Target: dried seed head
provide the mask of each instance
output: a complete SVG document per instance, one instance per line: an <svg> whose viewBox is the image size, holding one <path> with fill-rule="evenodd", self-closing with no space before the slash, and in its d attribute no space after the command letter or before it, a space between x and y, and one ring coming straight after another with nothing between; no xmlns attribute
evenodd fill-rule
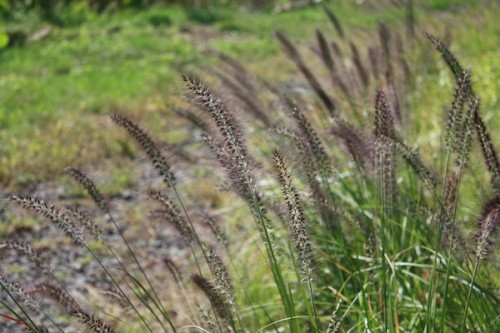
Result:
<svg viewBox="0 0 500 333"><path fill-rule="evenodd" d="M207 87L199 80L193 77L182 76L191 94L191 101L193 102L205 111L211 116L225 141L229 150L239 158L244 159L246 156L246 148L243 142L243 137L241 128L227 108L224 102L219 98Z"/></svg>
<svg viewBox="0 0 500 333"><path fill-rule="evenodd" d="M473 113L473 119L477 135L481 149L484 160L488 170L492 176L492 186L494 190L497 194L500 194L500 164L497 152L494 145L490 134L487 129L485 124L478 112Z"/></svg>
<svg viewBox="0 0 500 333"><path fill-rule="evenodd" d="M335 29L340 38L344 39L344 32L341 25L339 20L329 8L325 6L323 8L330 21Z"/></svg>
<svg viewBox="0 0 500 333"><path fill-rule="evenodd" d="M34 212L35 214L47 219L48 220L64 231L64 233L72 239L75 243L83 245L84 243L82 236L80 231L76 229L72 220L68 216L64 214L58 209L53 206L48 204L43 201L31 197L27 197L19 195L14 195L9 199L13 202L24 209Z"/></svg>
<svg viewBox="0 0 500 333"><path fill-rule="evenodd" d="M179 232L184 237L187 242L192 242L195 238L192 230L181 214L176 204L169 198L167 194L152 190L148 192L149 197L155 200L161 204L163 208L161 211L155 211L158 213L162 213L161 216L163 219L173 224Z"/></svg>
<svg viewBox="0 0 500 333"><path fill-rule="evenodd" d="M337 112L336 103L326 92L312 72L306 64L291 41L280 31L276 31L275 34L278 40L282 45L285 52L288 56L295 64L302 73L315 93L316 93L322 102L329 113L330 116L336 119L339 118Z"/></svg>
<svg viewBox="0 0 500 333"><path fill-rule="evenodd" d="M68 211L75 223L80 225L84 227L96 240L103 240L103 232L91 217L86 213L72 206Z"/></svg>
<svg viewBox="0 0 500 333"><path fill-rule="evenodd" d="M179 116L187 120L193 125L199 129L204 132L208 131L210 127L204 119L198 115L195 111L190 109L174 108L174 112Z"/></svg>
<svg viewBox="0 0 500 333"><path fill-rule="evenodd" d="M172 275L176 281L177 283L182 284L182 277L181 272L179 268L172 259L168 257L164 257L163 261L165 264L167 268Z"/></svg>
<svg viewBox="0 0 500 333"><path fill-rule="evenodd" d="M294 247L299 265L302 273L306 279L311 279L311 277L313 262L312 250L306 228L306 220L303 211L301 199L297 191L292 182L292 179L290 171L284 159L278 151L274 151L273 156L277 175L282 187L282 192L285 198L288 212L288 226L294 243Z"/></svg>
<svg viewBox="0 0 500 333"><path fill-rule="evenodd" d="M398 154L402 157L414 172L417 177L432 189L436 183L436 178L434 174L423 162L418 154L404 143L400 139L396 137L392 138L381 136L379 140L388 146L394 148Z"/></svg>
<svg viewBox="0 0 500 333"><path fill-rule="evenodd" d="M391 65L391 55L390 48L391 38L391 34L389 29L386 24L380 22L378 28L380 43L383 53L383 58L385 61L386 67L386 71L390 71Z"/></svg>
<svg viewBox="0 0 500 333"><path fill-rule="evenodd" d="M12 250L19 254L24 256L34 263L40 268L47 274L52 274L52 269L45 259L38 254L31 246L30 244L25 244L14 241L8 241L0 244L0 250L5 249Z"/></svg>
<svg viewBox="0 0 500 333"><path fill-rule="evenodd" d="M207 250L206 255L207 263L214 278L217 286L221 294L224 298L226 303L232 306L235 306L234 299L234 288L233 283L229 275L228 271L221 258L212 250Z"/></svg>
<svg viewBox="0 0 500 333"><path fill-rule="evenodd" d="M393 118L387 104L387 100L385 94L381 89L377 89L375 97L375 107L374 130L375 137L384 136L391 138L395 137L394 123Z"/></svg>
<svg viewBox="0 0 500 333"><path fill-rule="evenodd" d="M301 110L289 99L287 99L288 106L291 110L291 113L300 131L301 136L304 142L306 142L308 148L315 158L319 166L319 170L324 178L329 178L332 174L332 167L330 159L328 156L318 135L314 129Z"/></svg>
<svg viewBox="0 0 500 333"><path fill-rule="evenodd" d="M331 73L335 73L336 69L336 67L327 42L321 30L317 29L316 31L316 35L321 54L321 58L325 65Z"/></svg>
<svg viewBox="0 0 500 333"><path fill-rule="evenodd" d="M487 202L483 209L483 211L477 222L475 237L474 237L476 245L476 256L485 260L489 258L494 249L495 239L497 233L500 226L500 197L497 197Z"/></svg>
<svg viewBox="0 0 500 333"><path fill-rule="evenodd" d="M213 285L209 280L197 274L191 276L192 280L199 289L205 294L212 304L214 309L217 313L220 318L227 318L226 308L225 303L226 303L224 298L220 292L220 290Z"/></svg>
<svg viewBox="0 0 500 333"><path fill-rule="evenodd" d="M50 283L43 283L36 286L36 291L41 292L53 300L59 305L63 307L67 310L71 312L71 313L75 311L81 310L80 305L65 291L60 287L54 285Z"/></svg>
<svg viewBox="0 0 500 333"><path fill-rule="evenodd" d="M369 84L369 77L367 72L362 62L358 49L354 43L350 41L350 46L353 58L353 62L364 87L367 88Z"/></svg>
<svg viewBox="0 0 500 333"><path fill-rule="evenodd" d="M198 309L203 320L205 325L206 325L210 332L220 332L220 330L216 322L209 311L207 309L200 306Z"/></svg>
<svg viewBox="0 0 500 333"><path fill-rule="evenodd" d="M466 117L465 112L465 106L471 95L471 71L467 68L458 80L454 95L454 99L448 113L446 127L446 134L445 141L447 149L456 151L458 150L458 146L463 140L463 136L465 124L464 121Z"/></svg>
<svg viewBox="0 0 500 333"><path fill-rule="evenodd" d="M203 215L204 219L206 223L209 227L211 231L217 242L220 246L227 247L229 243L229 241L226 235L222 229L221 231L221 229L215 220L210 216L206 214Z"/></svg>
<svg viewBox="0 0 500 333"><path fill-rule="evenodd" d="M0 276L0 286L13 297L16 297L16 300L23 303L33 309L39 312L40 305L33 299L29 293L25 292L23 288L18 284L8 279L1 275Z"/></svg>
<svg viewBox="0 0 500 333"><path fill-rule="evenodd" d="M144 151L164 180L167 185L172 186L176 180L170 170L170 166L167 162L167 160L162 154L154 142L148 134L135 123L125 116L117 114L113 114L110 116L112 121L126 130Z"/></svg>
<svg viewBox="0 0 500 333"><path fill-rule="evenodd" d="M91 331L97 333L115 333L116 331L110 325L106 324L101 320L92 314L90 314L82 310L77 310L79 311L75 311L74 316Z"/></svg>
<svg viewBox="0 0 500 333"><path fill-rule="evenodd" d="M87 191L94 201L102 211L107 212L109 211L109 207L108 203L95 184L89 177L80 170L75 168L70 167L66 167L64 171Z"/></svg>
<svg viewBox="0 0 500 333"><path fill-rule="evenodd" d="M426 35L430 41L436 48L440 53L443 59L446 63L450 69L457 80L462 76L463 71L462 67L456 58L453 54L440 40L433 36L429 34Z"/></svg>

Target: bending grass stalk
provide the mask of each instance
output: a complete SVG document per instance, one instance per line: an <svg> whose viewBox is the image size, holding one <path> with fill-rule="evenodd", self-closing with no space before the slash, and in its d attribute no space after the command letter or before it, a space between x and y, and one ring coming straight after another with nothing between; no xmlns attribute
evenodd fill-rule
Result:
<svg viewBox="0 0 500 333"><path fill-rule="evenodd" d="M193 231L193 234L204 255L205 259L207 259L205 251L196 233L193 224L176 188L173 180L173 176L169 170L169 166L165 159L158 149L153 141L148 134L137 125L124 116L116 114L112 114L111 119L118 125L126 130L129 134L145 152L155 167L163 177L167 185L173 189L180 205ZM190 244L190 248L200 275L202 276L200 265L193 247ZM108 210L108 214L119 232L121 233ZM127 244L127 246L138 264L139 264L137 259ZM163 311L164 317L167 313ZM175 328L171 325L174 331L175 333ZM155 292L156 297L158 298Z"/></svg>
<svg viewBox="0 0 500 333"><path fill-rule="evenodd" d="M448 298L448 290L451 271L451 265L452 259L451 255L454 242L454 228L458 203L459 197L459 192L461 181L463 168L460 168L457 182L457 186L456 195L453 212L451 225L452 225L450 232L450 242L448 252L448 259L446 273L444 294L442 306L442 310L440 328L440 332L444 333L444 329L445 317L447 308L446 306ZM434 316L433 321L435 323L435 318ZM435 312L433 315L435 316Z"/></svg>
<svg viewBox="0 0 500 333"><path fill-rule="evenodd" d="M30 302L28 305L43 315L43 317L49 320L60 332L64 333L61 327L44 311L40 307L22 288L15 284L11 284L10 280L6 280L3 276L0 276L0 285L9 296L22 311L33 324L31 319L27 313L21 305L12 294L13 293L17 294L21 298L23 302Z"/></svg>
<svg viewBox="0 0 500 333"><path fill-rule="evenodd" d="M21 246L13 247L14 250L21 250L20 253L26 255L27 259L33 262L47 274L52 280L56 282L61 289L62 292L71 299L71 301L77 304L77 301L73 297L59 278L55 275L53 270L44 262L42 258L30 256L30 251L34 251L33 250L30 245ZM125 323L121 319L108 313L101 310L100 311L118 322ZM31 249L26 252L25 249ZM92 304L89 305L92 307Z"/></svg>
<svg viewBox="0 0 500 333"><path fill-rule="evenodd" d="M445 223L444 215L447 214L446 209L443 203L439 200L437 201L441 204L440 221L437 238L436 237L435 253L432 266L429 286L427 300L427 304L426 308L428 313L431 310L435 299L433 299L434 287L434 278L437 267L437 260L441 242L443 232ZM442 198L444 198L449 176L449 167L451 156L450 150L448 150L447 154L445 171ZM429 332L430 322L430 317L427 312L426 317L426 322L424 332L429 333L433 331L431 329ZM438 199L434 191L433 192L437 200Z"/></svg>
<svg viewBox="0 0 500 333"><path fill-rule="evenodd" d="M469 287L463 316L460 329L460 333L464 332L464 329L466 325L466 322L468 314L468 310L470 303L473 288L474 284L478 271L481 258L481 256L477 256L475 262L474 269L471 281Z"/></svg>
<svg viewBox="0 0 500 333"><path fill-rule="evenodd" d="M27 319L27 320L22 317L13 309L2 299L0 297L0 305L1 305L8 311L13 315L15 316L17 320L21 321L25 326L34 332L38 332L42 333L38 326L34 323L29 315L26 311L12 295L8 289L3 285L2 281L0 281L0 284L5 291L18 307Z"/></svg>
<svg viewBox="0 0 500 333"><path fill-rule="evenodd" d="M104 265L91 248L84 242L84 245L88 251L105 272L112 281L113 284L117 287L119 291L129 303L134 311L138 315L140 319L144 324L148 330L149 332L153 333L152 329L150 327L145 319L140 313L135 306L131 301L126 295L122 289L119 284Z"/></svg>
<svg viewBox="0 0 500 333"><path fill-rule="evenodd" d="M198 235L195 231L194 225L185 206L175 185L169 179L168 183L174 192L175 195L183 212L187 219L189 224L193 231L193 234L197 243L201 250L206 261L208 262L208 258L204 247ZM200 276L203 277L199 263L193 247L190 245L191 250L196 262L196 263ZM242 323L238 311L234 311L237 317L238 324L243 333L243 328ZM217 313L214 305L211 301L211 305L213 309L214 313ZM235 329L233 320L231 316L230 320L234 330ZM219 320L216 316L219 327L221 327Z"/></svg>
<svg viewBox="0 0 500 333"><path fill-rule="evenodd" d="M267 228L265 215L261 208L261 204L253 184L254 184L248 167L249 163L245 157L245 149L242 144L238 133L236 133L232 120L223 103L217 98L205 87L199 82L192 78L184 77L184 80L188 83L188 87L199 99L217 123L217 126L228 145L229 145L236 162L238 175L241 179L240 182L248 193L249 205L253 215L260 228L262 237L265 244L268 256L268 261L280 294L287 316L293 319L289 322L291 333L300 333L297 322L293 318L295 317L295 309L291 293L287 289L286 284L273 248L270 235Z"/></svg>
<svg viewBox="0 0 500 333"><path fill-rule="evenodd" d="M380 193L381 226L380 231L381 253L381 265L382 295L382 306L383 328L386 333L388 331L387 296L387 277L385 256L386 254L386 241L385 232L386 228L385 203L386 196L385 193L385 186L386 182L380 181L381 188ZM382 168L381 173L383 176L385 173L385 164L383 160L383 154L378 154L380 159L379 164Z"/></svg>
<svg viewBox="0 0 500 333"><path fill-rule="evenodd" d="M19 319L15 318L5 314L0 314L0 316L5 318L9 320L18 324L23 325L27 327L24 322Z"/></svg>
<svg viewBox="0 0 500 333"><path fill-rule="evenodd" d="M230 253L230 252L229 248L227 244L221 244L226 252L230 263L230 266L233 267L236 278L240 283L243 279L237 270L237 267ZM272 320L267 310L264 306L260 305L260 308L263 312L266 317L267 318L271 321ZM251 300L250 299L250 297L246 288L243 288L244 298L245 296L245 301ZM251 310L256 320L258 320L258 315L255 308L252 305ZM263 255L261 247L257 247L257 249L261 255ZM278 327L274 326L274 330L278 333L279 333Z"/></svg>
<svg viewBox="0 0 500 333"><path fill-rule="evenodd" d="M294 333L300 333L296 320L295 309L291 294L290 294L285 285L285 281L282 274L281 269L276 258L273 247L272 248L271 238L267 229L265 218L258 202L257 196L254 187L250 186L254 207L257 211L259 222L264 234L264 240L268 254L268 260L283 303L286 313L290 319L289 323L291 332Z"/></svg>
<svg viewBox="0 0 500 333"><path fill-rule="evenodd" d="M172 329L174 333L176 332L176 329L164 308L159 297L147 275L143 269L137 258L135 254L132 250L129 244L126 240L122 232L119 228L116 222L108 210L106 213L118 232L120 236L126 245L129 252L132 256L137 265L152 291L156 299L155 305L160 312L168 323ZM147 307L162 327L166 333L166 329L163 325L162 321L158 317L153 309L149 307ZM131 277L127 270L124 271ZM124 267L122 263L119 261L121 266Z"/></svg>
<svg viewBox="0 0 500 333"><path fill-rule="evenodd" d="M69 167L65 168L66 173L70 176L89 193L94 200L98 207L104 211L117 231L120 237L126 246L129 253L132 257L137 265L142 275L144 276L156 299L155 305L160 312L171 327L174 332L175 333L175 328L171 320L163 307L156 291L131 247L118 226L110 211L109 205L105 204L104 199L95 185L84 173L79 170ZM122 268L128 273L125 267L108 244L106 243L111 252ZM165 332L167 331L152 308L147 307L162 327Z"/></svg>

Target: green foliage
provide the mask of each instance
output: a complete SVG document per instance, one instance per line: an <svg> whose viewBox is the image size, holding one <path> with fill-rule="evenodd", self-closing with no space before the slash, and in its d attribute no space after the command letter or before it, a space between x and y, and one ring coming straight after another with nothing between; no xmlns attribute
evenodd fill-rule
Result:
<svg viewBox="0 0 500 333"><path fill-rule="evenodd" d="M499 170L495 128L499 123L490 117L496 109L495 78L484 74L493 67L480 62L498 52L495 34L476 41L466 34L470 23L462 21L454 28L459 37L453 49L458 61L441 41L431 37L445 61L440 61L428 41L398 34L399 25L379 25L379 37L374 29L359 39L346 28L348 40L338 41L339 51L329 45L337 36L324 31L325 42L311 51L283 33L276 34L289 61L280 56L279 44L271 38L258 39L269 23L266 17L239 37L249 38L242 43L216 39L211 43L239 59L218 54L221 64L211 71L224 86L224 98L194 77L184 76L186 95L175 112L186 119L173 121L172 112L154 110L145 117L154 117L147 131L123 114L135 111L103 99L100 106L85 105L89 119L80 118L80 126L92 129L98 146L109 152L126 160L124 173L112 172L113 185L98 186L82 172L70 168L68 174L82 189L69 188L70 195L80 197L85 190L100 209L96 226L81 216L23 195L11 196L12 203L56 225L88 253L82 262L102 271L129 312L117 331L177 332L191 327L212 332L345 332L350 331L489 332L498 330L499 295L494 241L500 223ZM184 39L171 39L168 48L142 36L145 31L163 38L185 22L157 10L144 12L123 24L122 20L100 21L95 31L83 25L78 43L63 42L55 51L62 61L46 66L52 80L71 75L62 84L77 86L87 79L85 90L94 86L109 93L116 89L132 94L140 77L131 76L133 66L149 54L172 53L151 60L154 66L140 68L149 75L163 62L182 69L194 61L205 64ZM145 186L149 200L130 203L136 219L130 222L106 199L121 187L139 186L129 168L131 159L147 156L161 179ZM156 233L173 227L191 260L182 257L180 270L169 258L151 256L140 241L146 225L151 243ZM24 293L2 277L0 286L8 295L0 306L35 332L43 331L23 301ZM73 291L61 290L67 312L92 330L114 332L105 314L124 314L103 303L101 319L74 304ZM68 153L76 155L91 141L75 127L66 130L64 122L53 127L56 138L68 143L53 145L51 155L64 162ZM298 20L314 22L320 12L310 10L282 15L274 27ZM74 76L73 55L84 53L94 72L88 76ZM129 139L119 136L102 121L109 102L114 104L112 120L130 135ZM116 233L97 240L84 227L97 229L106 225ZM97 75L98 70L115 71L117 60L125 72L107 81ZM256 59L259 78L247 71L239 60ZM21 48L11 48L7 58L12 68L23 55ZM207 208L225 221L215 227L212 219L198 212ZM462 47L466 58L479 66L463 73ZM109 59L94 54L108 40ZM164 263L172 274L154 279ZM239 22L233 17L213 24L222 31L225 22ZM37 45L29 48L39 56L49 51ZM3 242L0 247L11 250L28 249ZM299 36L308 36L303 27L291 27ZM14 118L3 117L3 123L14 129ZM24 74L39 73L37 67L26 66ZM121 101L127 104L139 99L139 93ZM30 140L45 155L44 143ZM159 17L164 24L152 24L151 17ZM49 123L61 115L46 114ZM304 77L288 80L293 71ZM487 23L496 16L489 12L484 19ZM174 286L163 293L156 286ZM20 157L12 166L22 170ZM369 51L378 55L378 60L368 58ZM151 133L159 133L160 142L151 138ZM112 87L116 78L126 83ZM443 122L442 108L450 119ZM444 147L444 137L454 144ZM177 75L164 73L175 82ZM451 75L445 63L453 64ZM27 115L32 122L40 116ZM180 310L187 316L175 317ZM225 192L219 195L220 182ZM207 147L200 149L201 139Z"/></svg>
<svg viewBox="0 0 500 333"><path fill-rule="evenodd" d="M214 24L215 22L223 20L225 17L224 12L216 9L205 9L189 8L185 8L184 10L187 18L191 21L198 23L207 25Z"/></svg>
<svg viewBox="0 0 500 333"><path fill-rule="evenodd" d="M156 27L160 26L167 27L171 26L172 25L172 21L170 17L170 16L165 13L152 13L147 19L150 24Z"/></svg>

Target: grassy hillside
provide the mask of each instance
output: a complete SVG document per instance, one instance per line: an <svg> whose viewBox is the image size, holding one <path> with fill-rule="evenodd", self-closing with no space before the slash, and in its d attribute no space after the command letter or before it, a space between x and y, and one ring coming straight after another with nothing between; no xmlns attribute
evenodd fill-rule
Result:
<svg viewBox="0 0 500 333"><path fill-rule="evenodd" d="M114 130L109 128L106 116L111 110L126 110L142 118L156 130L166 130L168 140L179 141L176 132L168 130L176 127L176 120L169 113L179 89L177 82L181 72L202 72L216 63L215 58L202 55L207 49L224 52L241 60L256 74L270 80L292 79L295 74L290 63L285 60L273 35L273 30L282 30L298 41L305 50L314 43L314 29L319 28L334 33L320 6L280 14L227 10L196 11L173 7L154 7L141 10L127 10L99 15L82 9L64 13L73 24L63 27L51 26L39 20L35 13L29 13L15 20L5 21L4 31L20 31L29 37L46 28L51 29L47 37L24 45L7 48L0 51L0 136L3 143L0 153L0 181L5 185L25 184L50 179L60 174L65 163L87 164L92 165L103 164L109 155L116 161L123 152L123 147L117 146ZM481 5L470 7L442 1L429 1L417 7L416 18L419 23L437 34L445 34L445 25L440 22L449 22L453 49L460 52L466 65L473 66L480 80L487 120L498 105L497 93L494 88L498 81L498 65L493 61L498 55L498 26L494 24L495 11L483 10ZM363 44L379 21L402 25L405 9L387 5L353 5L346 1L330 5L348 33ZM422 72L422 84L416 97L423 102L422 108L440 109L438 105L425 105L425 101L434 101L433 92L438 92L436 83L426 81ZM438 85L449 85L450 81L444 70ZM425 61L425 55L414 55L414 62ZM88 142L85 148L80 145L82 141Z"/></svg>

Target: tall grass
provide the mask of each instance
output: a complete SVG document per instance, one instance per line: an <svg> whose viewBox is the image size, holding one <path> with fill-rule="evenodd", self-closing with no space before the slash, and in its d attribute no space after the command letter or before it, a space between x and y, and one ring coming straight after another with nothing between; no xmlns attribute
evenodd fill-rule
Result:
<svg viewBox="0 0 500 333"><path fill-rule="evenodd" d="M348 36L331 10L326 12L343 44L331 44L323 32L317 31L318 48L314 49L329 78L328 82L283 32L275 33L285 53L311 86L303 95L276 82L262 82L252 76L237 60L221 55L223 67L215 72L228 92L224 98L196 76L184 75L185 93L184 104L175 111L191 124L194 145L204 144L201 155L183 160L214 164L214 174L221 177L229 210L223 230L209 215L199 213L199 204L183 194L188 182L173 162L175 153L184 155L192 152L163 151L149 133L125 114L111 114L111 120L125 130L149 159L164 183L147 192L155 207L144 220L156 228L174 228L192 259L188 262L168 257L154 258L170 272L168 282L155 278L157 270L149 271L141 248L131 241L132 235L124 230L124 222L116 218L109 201L90 177L80 170L68 167L67 172L90 195L103 217L98 224L84 211L57 207L30 196L16 195L10 198L12 204L52 223L79 247L88 252L117 297L118 309L85 303L71 290L34 246L10 241L0 244L0 249L29 259L50 282L27 292L7 277L1 277L3 317L32 332L64 331L67 325L40 303L40 292L90 332L354 332L494 332L500 330L496 269L485 264L495 256L495 239L500 221L500 166L496 149L481 113L479 93L472 88L472 70L463 68L447 47L435 37L420 38L409 1L406 39L381 22L377 41L363 49ZM407 47L427 48L433 43L456 79L455 93L442 96L448 105L441 147L434 152L421 152L405 139L412 106L410 97L416 74L407 55ZM463 226L468 202L462 199L464 178L470 177L470 164L484 163L491 179L489 197L482 198L485 207L476 213L476 226ZM106 219L118 235L119 242L104 231ZM479 146L484 162L470 159L471 152ZM174 296L164 292L168 283L182 302L172 303ZM367 95L372 102L362 111ZM197 189L195 173L191 186ZM174 314L185 312L187 319ZM429 164L429 156L439 161Z"/></svg>

